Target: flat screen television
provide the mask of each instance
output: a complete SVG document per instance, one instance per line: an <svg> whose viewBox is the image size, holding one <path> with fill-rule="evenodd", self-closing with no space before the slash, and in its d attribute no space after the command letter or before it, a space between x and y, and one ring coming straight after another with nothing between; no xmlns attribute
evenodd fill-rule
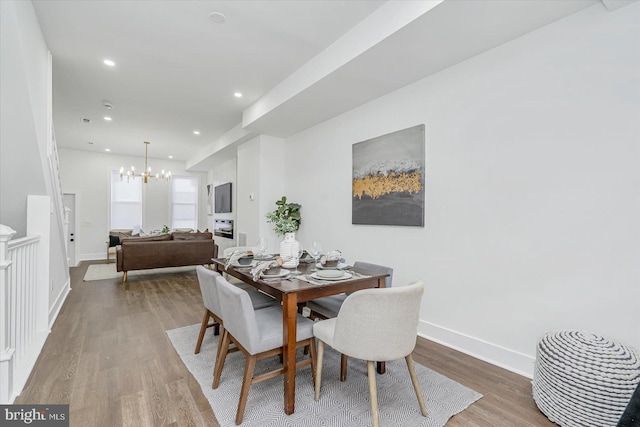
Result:
<svg viewBox="0 0 640 427"><path fill-rule="evenodd" d="M232 183L230 182L215 187L214 190L215 213L232 213Z"/></svg>

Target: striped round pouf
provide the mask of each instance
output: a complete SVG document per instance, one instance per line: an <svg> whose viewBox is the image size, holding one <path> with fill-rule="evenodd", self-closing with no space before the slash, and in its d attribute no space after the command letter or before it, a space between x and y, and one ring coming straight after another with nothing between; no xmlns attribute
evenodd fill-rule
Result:
<svg viewBox="0 0 640 427"><path fill-rule="evenodd" d="M541 411L553 422L565 427L582 427L615 426L623 413L640 379L640 357L634 349L593 334L575 331L560 331L546 334L538 343L536 363L532 385L534 400Z"/></svg>

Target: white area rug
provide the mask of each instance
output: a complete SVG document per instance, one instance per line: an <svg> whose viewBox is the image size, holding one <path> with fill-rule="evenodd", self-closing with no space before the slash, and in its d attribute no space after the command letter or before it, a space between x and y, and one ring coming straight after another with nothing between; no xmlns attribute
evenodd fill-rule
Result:
<svg viewBox="0 0 640 427"><path fill-rule="evenodd" d="M310 366L298 370L296 378L296 398L295 413L288 417L283 411L283 375L251 386L242 425L246 427L265 426L279 427L286 426L326 426L345 427L366 426L371 424L369 393L365 361L350 359L346 382L339 382L339 354L325 345L320 402L315 401ZM387 373L377 376L377 384L381 426L416 426L443 427L450 417L460 412L479 399L482 395L419 364L415 365L429 416L422 416L404 359L387 363ZM199 383L221 427L235 426L235 419L246 358L239 352L229 354L225 363L219 388L215 390L211 388L218 337L213 335L212 328L207 331L200 353L196 355L194 351L200 325L193 325L168 331L167 335L186 366ZM274 369L278 363L278 357L258 361L256 374Z"/></svg>
<svg viewBox="0 0 640 427"><path fill-rule="evenodd" d="M90 281L110 279L122 278L122 272L116 272L116 263L110 263L108 264L93 264L89 266L85 275L82 281ZM140 276L159 274L166 274L184 272L195 271L196 266L187 266L185 267L173 267L130 271L127 276L127 280Z"/></svg>

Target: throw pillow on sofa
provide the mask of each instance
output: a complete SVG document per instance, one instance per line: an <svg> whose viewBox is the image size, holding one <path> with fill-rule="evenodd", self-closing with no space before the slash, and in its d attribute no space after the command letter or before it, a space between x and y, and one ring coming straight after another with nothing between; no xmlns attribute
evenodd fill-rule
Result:
<svg viewBox="0 0 640 427"><path fill-rule="evenodd" d="M128 242L141 242L162 241L166 241L171 240L171 235L167 233L163 233L165 234L161 234L146 236L133 236L121 239L121 241Z"/></svg>
<svg viewBox="0 0 640 427"><path fill-rule="evenodd" d="M212 233L206 232L201 233L199 232L172 232L172 240L209 240L213 238Z"/></svg>
<svg viewBox="0 0 640 427"><path fill-rule="evenodd" d="M114 247L120 244L120 237L116 235L110 235L109 238L109 247Z"/></svg>

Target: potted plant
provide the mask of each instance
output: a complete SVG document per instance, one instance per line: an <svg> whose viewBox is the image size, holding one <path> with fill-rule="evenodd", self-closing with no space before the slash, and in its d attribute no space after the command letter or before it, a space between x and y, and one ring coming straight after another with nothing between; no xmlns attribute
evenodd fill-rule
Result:
<svg viewBox="0 0 640 427"><path fill-rule="evenodd" d="M301 205L296 203L287 203L287 199L284 195L280 200L276 201L277 208L273 211L266 214L267 222L273 223L275 233L280 236L286 235L288 233L295 233L299 228L301 220L300 211Z"/></svg>
<svg viewBox="0 0 640 427"><path fill-rule="evenodd" d="M277 208L273 211L266 214L267 222L272 223L276 234L285 238L280 245L280 256L286 260L282 267L293 268L298 266L297 258L299 250L299 243L295 239L295 233L299 228L301 221L301 217L300 213L301 205L296 203L288 203L285 195L280 200L276 201Z"/></svg>

